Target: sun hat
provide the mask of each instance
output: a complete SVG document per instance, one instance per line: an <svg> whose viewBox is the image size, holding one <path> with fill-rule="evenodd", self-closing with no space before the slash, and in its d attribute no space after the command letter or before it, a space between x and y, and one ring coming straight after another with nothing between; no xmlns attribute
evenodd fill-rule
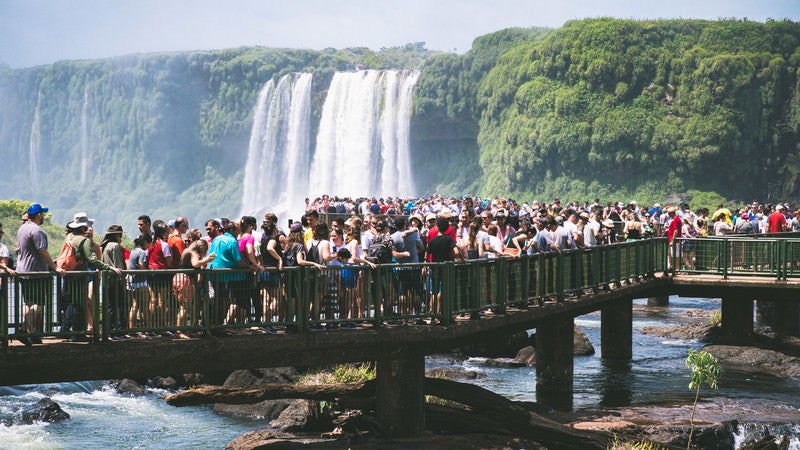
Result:
<svg viewBox="0 0 800 450"><path fill-rule="evenodd" d="M67 225L69 228L76 229L82 227L90 227L94 224L94 219L88 218L88 214L84 212L80 212L75 214L72 222Z"/></svg>
<svg viewBox="0 0 800 450"><path fill-rule="evenodd" d="M109 226L106 231L105 234L123 234L123 229L121 225L114 224Z"/></svg>

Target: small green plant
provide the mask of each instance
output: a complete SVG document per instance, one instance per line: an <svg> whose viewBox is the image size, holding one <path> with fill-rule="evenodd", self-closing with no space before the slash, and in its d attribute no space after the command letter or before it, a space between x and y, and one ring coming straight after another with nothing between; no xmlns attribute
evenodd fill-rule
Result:
<svg viewBox="0 0 800 450"><path fill-rule="evenodd" d="M691 377L689 385L689 389L695 390L695 397L690 420L690 433L687 448L690 449L694 426L694 417L701 387L706 384L712 389L717 389L717 378L719 374L719 368L718 361L708 352L704 350L698 352L693 349L689 349L689 353L685 363L686 367L691 370Z"/></svg>
<svg viewBox="0 0 800 450"><path fill-rule="evenodd" d="M715 311L709 319L709 324L714 327L720 326L722 321L722 312L720 311Z"/></svg>

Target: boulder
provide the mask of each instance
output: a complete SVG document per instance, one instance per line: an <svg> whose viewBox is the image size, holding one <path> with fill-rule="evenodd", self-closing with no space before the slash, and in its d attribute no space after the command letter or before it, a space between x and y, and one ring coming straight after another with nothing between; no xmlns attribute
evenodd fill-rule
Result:
<svg viewBox="0 0 800 450"><path fill-rule="evenodd" d="M586 335L578 326L574 326L573 350L575 356L585 356L594 354L595 350L593 346ZM531 345L520 349L512 360L512 364L515 366L535 366L536 357L535 346Z"/></svg>
<svg viewBox="0 0 800 450"><path fill-rule="evenodd" d="M437 378L443 378L451 380L470 379L476 379L480 377L485 377L485 374L482 374L475 371L455 368L448 368L445 367L441 368L431 369L426 371L426 377Z"/></svg>
<svg viewBox="0 0 800 450"><path fill-rule="evenodd" d="M269 422L269 427L282 431L291 432L308 431L314 429L320 429L321 421L319 402L315 401L299 399L294 399L289 401L289 405L280 414L277 418ZM326 424L330 425L329 419Z"/></svg>
<svg viewBox="0 0 800 450"><path fill-rule="evenodd" d="M41 399L34 405L22 411L20 418L22 423L27 424L32 424L35 422L41 422L54 423L71 418L69 414L61 409L60 405L49 398L46 397Z"/></svg>
<svg viewBox="0 0 800 450"><path fill-rule="evenodd" d="M527 332L523 331L509 335L494 336L487 338L480 342L467 345L460 350L468 356L473 357L502 358L513 358L521 348L531 345L531 342Z"/></svg>
<svg viewBox="0 0 800 450"><path fill-rule="evenodd" d="M124 395L128 395L137 396L145 394L146 390L134 380L128 379L127 378L118 382L115 389L117 393Z"/></svg>
<svg viewBox="0 0 800 450"><path fill-rule="evenodd" d="M231 373L225 381L224 386L231 387L248 387L275 383L290 384L296 382L299 378L299 374L295 368L276 368L272 369L257 369L237 370ZM268 400L253 404L234 405L230 404L218 404L214 405L214 411L220 414L245 417L262 417L268 419L277 418L287 408L296 401L288 399L280 399L278 400Z"/></svg>

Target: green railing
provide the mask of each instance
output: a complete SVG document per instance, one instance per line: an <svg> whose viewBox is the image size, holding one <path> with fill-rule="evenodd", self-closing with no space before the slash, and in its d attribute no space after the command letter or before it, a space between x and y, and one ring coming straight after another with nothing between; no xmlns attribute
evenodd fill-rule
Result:
<svg viewBox="0 0 800 450"><path fill-rule="evenodd" d="M379 326L406 323L423 325L448 324L489 313L502 314L510 308L531 308L549 301L579 301L587 295L667 272L670 249L665 238L656 238L565 252L459 262L380 265L374 269L358 265L323 268L289 268L280 272L274 270L258 273L228 270L187 270L125 271L121 278L110 272L72 272L62 279L49 273L21 274L12 278L3 275L0 293L0 341L6 346L10 337L21 339L66 338L105 341L131 335L150 336L179 333L196 336L237 333L309 332L323 328L358 328L365 324ZM680 247L683 241L695 243L692 250L679 251L671 270L685 273L744 274L766 276L781 280L800 276L800 238L758 238L752 239L677 239L673 245Z"/></svg>
<svg viewBox="0 0 800 450"><path fill-rule="evenodd" d="M722 275L726 279L730 276L760 276L783 280L800 276L800 237L779 237L772 235L760 235L756 237L726 237L680 238L675 240L673 249L674 259L673 272Z"/></svg>

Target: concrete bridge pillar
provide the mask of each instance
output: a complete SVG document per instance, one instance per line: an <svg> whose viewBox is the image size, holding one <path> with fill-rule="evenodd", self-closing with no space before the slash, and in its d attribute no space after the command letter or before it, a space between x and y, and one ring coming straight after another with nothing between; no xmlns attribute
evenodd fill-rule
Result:
<svg viewBox="0 0 800 450"><path fill-rule="evenodd" d="M753 333L753 299L747 296L737 295L730 295L722 298L721 302L722 320L721 328L723 342L731 344L745 344L751 341Z"/></svg>
<svg viewBox="0 0 800 450"><path fill-rule="evenodd" d="M800 304L795 301L776 301L773 303L774 307L774 324L773 326L776 332L786 336L800 336Z"/></svg>
<svg viewBox="0 0 800 450"><path fill-rule="evenodd" d="M411 437L421 435L425 429L424 406L424 378L425 374L424 355L400 359L393 359L377 360L376 365L377 403L376 407L378 418L391 437Z"/></svg>
<svg viewBox="0 0 800 450"><path fill-rule="evenodd" d="M603 359L628 360L632 359L632 298L623 298L604 307L601 311L601 346Z"/></svg>
<svg viewBox="0 0 800 450"><path fill-rule="evenodd" d="M572 317L557 317L549 320L544 324L537 326L535 343L536 353L536 398L538 403L551 408L568 411L572 409L573 401L574 338L574 321Z"/></svg>
<svg viewBox="0 0 800 450"><path fill-rule="evenodd" d="M669 295L659 295L661 296L649 297L646 305L649 306L664 307L669 305Z"/></svg>

